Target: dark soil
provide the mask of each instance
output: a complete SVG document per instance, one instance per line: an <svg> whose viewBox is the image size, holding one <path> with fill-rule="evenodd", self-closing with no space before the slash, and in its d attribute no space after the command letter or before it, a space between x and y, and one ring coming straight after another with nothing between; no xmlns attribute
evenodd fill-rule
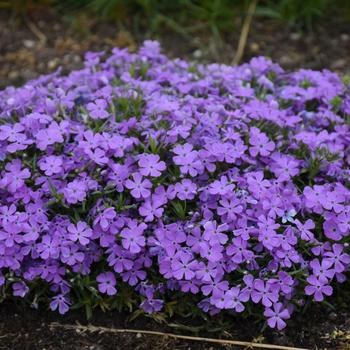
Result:
<svg viewBox="0 0 350 350"><path fill-rule="evenodd" d="M116 334L104 332L91 333L83 332L78 329L70 330L51 326L55 323L66 325L88 324L110 328L129 328L143 330L154 330L163 332L176 333L173 327L157 323L150 318L140 317L128 323L128 315L111 312L104 313L96 310L93 317L88 323L82 313L77 311L70 311L66 317L44 309L37 310L7 302L0 305L0 349L15 350L103 350L150 350L159 349L170 350L179 349L194 350L243 349L230 345L217 345L212 343L177 340L172 338L137 334ZM179 333L195 336L238 340L299 347L309 349L350 350L350 319L347 313L337 314L312 306L306 314L297 316L294 320L290 322L286 331L278 333L273 332L268 329L263 332L250 320L237 319L232 316L230 328L220 334L212 333L208 330L194 334L183 331Z"/></svg>
<svg viewBox="0 0 350 350"><path fill-rule="evenodd" d="M18 85L41 74L51 72L62 66L65 72L81 67L83 54L89 50L93 51L106 50L116 46L128 47L133 51L145 38L150 38L147 32L137 32L123 28L114 23L101 23L83 14L75 14L74 19L60 16L49 11L31 13L30 18L13 18L4 10L0 11L0 89L12 84ZM350 23L342 22L330 15L329 20L315 25L312 31L304 32L292 27L257 17L253 20L243 59L245 61L254 56L263 55L270 57L287 69L309 68L316 69L328 68L346 74L350 73ZM160 28L159 33L152 38L161 41L164 51L172 57L176 56L204 62L211 62L216 61L226 63L232 62L240 33L240 22L233 23L233 31L228 35L223 35L222 41L215 39L208 33L201 32L196 35L177 34L165 27Z"/></svg>
<svg viewBox="0 0 350 350"><path fill-rule="evenodd" d="M10 18L9 14L3 11L0 15L0 89L10 85L19 85L42 74L51 72L62 66L64 73L82 66L82 57L86 51L107 50L115 46L128 47L133 51L145 39L145 35L118 28L112 24L97 24L92 20L80 15L72 22L49 12L33 14L30 18L19 20ZM87 324L82 312L72 311L66 316L62 317L45 309L37 310L7 302L0 305L0 349L41 350L103 350L116 349L129 350L178 349L195 350L236 349L232 346L218 346L208 343L186 341L169 338L135 334L91 333L49 327L54 321L63 324ZM336 314L325 307L311 307L305 314L297 316L288 326L286 332L276 333L266 329L263 333L260 327L250 320L229 319L230 327L222 333L205 331L194 334L165 325L144 316L128 323L128 315L111 312L106 313L96 312L90 323L97 326L154 330L173 333L177 331L183 334L286 345L311 349L345 350L350 348L350 307L339 307L344 312ZM305 33L277 23L255 19L252 25L243 61L258 55L268 56L287 69L309 68L316 69L326 68L346 74L350 74L350 27L345 23L340 23L333 19L326 23L314 27L313 32ZM219 43L202 34L198 36L180 36L164 30L161 36L153 37L161 42L166 53L173 57L177 56L204 62L216 61L230 63L233 58L240 31L234 30L231 37L227 36ZM189 321L175 319L168 322L195 325Z"/></svg>

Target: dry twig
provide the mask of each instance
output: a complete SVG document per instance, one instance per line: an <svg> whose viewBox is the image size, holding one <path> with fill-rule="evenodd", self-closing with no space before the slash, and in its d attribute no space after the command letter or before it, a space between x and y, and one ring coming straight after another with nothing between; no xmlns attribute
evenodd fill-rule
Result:
<svg viewBox="0 0 350 350"><path fill-rule="evenodd" d="M147 330L127 329L101 327L90 325L86 326L80 325L71 325L56 323L50 324L50 329L58 328L62 328L68 330L72 330L84 332L88 332L95 333L93 332L104 333L130 333L148 335L168 337L176 339L181 339L193 341L197 341L213 343L225 345L232 345L243 346L249 349L258 348L262 349L281 350L307 350L309 349L291 347L278 345L274 345L241 341L219 339L198 337L193 336L179 335L171 333L152 331Z"/></svg>
<svg viewBox="0 0 350 350"><path fill-rule="evenodd" d="M41 45L45 45L46 41L47 43L47 38L45 34L41 31L37 25L29 19L26 19L26 24L30 31L38 38Z"/></svg>
<svg viewBox="0 0 350 350"><path fill-rule="evenodd" d="M248 36L251 24L252 19L255 12L258 1L259 0L252 0L249 5L247 14L244 21L242 28L236 53L232 62L233 65L237 65L241 60L243 56Z"/></svg>

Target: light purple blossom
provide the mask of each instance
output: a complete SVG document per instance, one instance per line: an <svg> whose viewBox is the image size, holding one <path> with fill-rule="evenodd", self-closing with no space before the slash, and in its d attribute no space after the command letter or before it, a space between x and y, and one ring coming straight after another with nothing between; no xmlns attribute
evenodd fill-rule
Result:
<svg viewBox="0 0 350 350"><path fill-rule="evenodd" d="M273 308L266 308L264 314L268 319L267 320L268 325L272 328L276 328L279 330L281 330L286 327L286 323L285 320L290 318L290 314L288 310L289 309L283 308L283 303L277 303L273 305Z"/></svg>
<svg viewBox="0 0 350 350"><path fill-rule="evenodd" d="M98 288L101 293L106 293L106 294L111 296L116 294L117 292L116 287L115 289L116 284L116 280L114 274L111 272L100 273L96 278L97 283L98 281Z"/></svg>

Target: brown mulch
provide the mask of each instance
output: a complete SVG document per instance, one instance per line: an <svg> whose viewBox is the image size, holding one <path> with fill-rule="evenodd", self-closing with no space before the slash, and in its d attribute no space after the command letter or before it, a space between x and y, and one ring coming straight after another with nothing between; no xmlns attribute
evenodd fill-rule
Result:
<svg viewBox="0 0 350 350"><path fill-rule="evenodd" d="M177 318L168 320L171 324L157 323L153 319L141 316L129 322L129 315L110 311L105 313L96 309L90 322L86 320L83 312L71 310L67 315L61 316L57 313L49 311L43 306L37 310L21 304L15 304L11 302L5 302L0 305L0 349L7 350L117 350L176 350L217 350L221 349L240 350L247 348L230 345L221 345L217 344L149 335L106 332L103 328L133 329L171 333L186 334L191 336L226 339L278 345L319 350L350 350L350 322L349 313L336 314L313 305L305 315L296 315L295 319L290 321L286 330L278 333L268 329L262 331L259 325L252 320L245 320L240 317L229 316L230 326L224 332L213 332L209 329L194 333L174 328L174 323L184 327L195 324L194 320L181 320ZM81 328L69 329L53 326L57 323L64 325L90 325L102 327L101 332L85 332ZM211 321L216 322L215 316Z"/></svg>
<svg viewBox="0 0 350 350"><path fill-rule="evenodd" d="M115 23L102 23L78 13L73 20L48 11L44 12L33 13L30 18L14 19L3 10L0 14L0 89L10 85L19 85L42 74L54 71L60 66L67 72L81 67L83 54L87 51L107 50L116 46L128 47L133 51L145 38L149 38L149 33L137 33L122 29ZM287 69L309 68L314 69L321 69L325 68L346 74L350 74L350 26L346 23L339 22L337 18L332 18L314 26L313 31L305 33L289 26L255 17L253 20L243 59L244 62L254 56L263 55L268 56ZM225 63L231 63L234 55L240 33L239 24L235 24L232 33L224 35L221 42L204 33L196 35L188 35L176 34L164 27L158 35L152 37L162 43L165 52L172 57L181 57L204 62L210 62L217 61Z"/></svg>

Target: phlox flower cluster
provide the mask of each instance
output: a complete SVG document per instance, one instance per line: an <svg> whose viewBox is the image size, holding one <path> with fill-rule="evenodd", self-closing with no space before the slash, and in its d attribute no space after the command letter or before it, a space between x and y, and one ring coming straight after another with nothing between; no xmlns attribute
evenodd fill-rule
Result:
<svg viewBox="0 0 350 350"><path fill-rule="evenodd" d="M218 64L201 65L164 57L157 42L146 41L136 54L123 49L113 49L111 54L87 53L84 68L66 76L56 73L36 79L19 88L10 87L0 92L0 283L3 293L38 301L49 300L50 308L63 314L76 304L111 304L130 289L137 296L140 308L146 313L163 312L166 304L175 300L180 304L182 296L192 296L193 306L213 315L223 310L236 314L260 314L270 327L283 329L291 315L308 301L321 302L332 294L334 285L345 281L349 263L350 193L349 189L350 137L350 88L334 72L303 70L288 73L266 58L255 58L237 68Z"/></svg>

